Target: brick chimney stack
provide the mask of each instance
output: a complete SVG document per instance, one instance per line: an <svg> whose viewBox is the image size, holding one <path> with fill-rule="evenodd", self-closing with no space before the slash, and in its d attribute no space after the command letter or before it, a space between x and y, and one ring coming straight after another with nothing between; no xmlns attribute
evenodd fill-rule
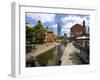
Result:
<svg viewBox="0 0 100 80"><path fill-rule="evenodd" d="M86 30L85 21L83 21L83 22L84 34L85 36Z"/></svg>

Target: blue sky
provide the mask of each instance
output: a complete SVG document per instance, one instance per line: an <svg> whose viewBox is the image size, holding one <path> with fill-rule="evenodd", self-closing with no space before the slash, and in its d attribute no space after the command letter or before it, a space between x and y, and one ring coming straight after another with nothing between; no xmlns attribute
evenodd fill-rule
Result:
<svg viewBox="0 0 100 80"><path fill-rule="evenodd" d="M47 27L51 30L56 34L57 34L57 26L58 28L57 23L59 23L61 27L61 35L64 35L65 32L69 38L70 36L70 30L73 25L77 24L77 23L82 25L82 23L85 19L86 27L88 28L90 24L89 20L90 22L90 16L89 15L75 14L56 14L42 13L33 13L27 12L25 18L26 16L26 23L28 23L32 25L32 26L36 25L38 20L41 20L42 23L45 28Z"/></svg>

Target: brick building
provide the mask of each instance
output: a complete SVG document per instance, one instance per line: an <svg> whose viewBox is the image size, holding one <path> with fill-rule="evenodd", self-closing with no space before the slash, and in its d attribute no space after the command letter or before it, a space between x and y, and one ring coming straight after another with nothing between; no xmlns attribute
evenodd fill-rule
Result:
<svg viewBox="0 0 100 80"><path fill-rule="evenodd" d="M70 35L72 36L70 37L74 37L74 38L83 36L83 34L84 36L86 32L85 27L85 21L83 21L83 26L79 24L76 24L72 26Z"/></svg>
<svg viewBox="0 0 100 80"><path fill-rule="evenodd" d="M54 40L54 35L52 31L47 31L45 34L45 42L53 42Z"/></svg>

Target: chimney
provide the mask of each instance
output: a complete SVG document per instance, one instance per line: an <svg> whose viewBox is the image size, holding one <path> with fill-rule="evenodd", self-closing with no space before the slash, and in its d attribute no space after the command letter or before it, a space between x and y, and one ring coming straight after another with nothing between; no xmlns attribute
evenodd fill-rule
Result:
<svg viewBox="0 0 100 80"><path fill-rule="evenodd" d="M83 27L85 27L85 21L83 21Z"/></svg>
<svg viewBox="0 0 100 80"><path fill-rule="evenodd" d="M83 20L83 26L84 32L83 32L85 35L86 31L85 20L84 22Z"/></svg>

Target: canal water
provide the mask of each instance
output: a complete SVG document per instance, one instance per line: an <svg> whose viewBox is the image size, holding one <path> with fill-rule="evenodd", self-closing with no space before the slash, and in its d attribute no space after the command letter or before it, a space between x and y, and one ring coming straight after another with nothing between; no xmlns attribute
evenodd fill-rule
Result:
<svg viewBox="0 0 100 80"><path fill-rule="evenodd" d="M44 66L56 66L61 64L61 61L60 60L63 54L65 48L67 44L68 43L61 42L63 43L61 43L55 47L51 49L46 52L45 52L42 54L36 57L37 61L33 61L27 64L26 62L26 67L31 67ZM38 62L38 65L35 64ZM29 65L31 66L28 66Z"/></svg>
<svg viewBox="0 0 100 80"><path fill-rule="evenodd" d="M60 43L59 45L55 47L50 50L49 50L46 52L38 56L37 58L40 65L41 66L51 66L60 65L61 63L61 61L60 60L63 54L64 50L66 46L66 43Z"/></svg>

